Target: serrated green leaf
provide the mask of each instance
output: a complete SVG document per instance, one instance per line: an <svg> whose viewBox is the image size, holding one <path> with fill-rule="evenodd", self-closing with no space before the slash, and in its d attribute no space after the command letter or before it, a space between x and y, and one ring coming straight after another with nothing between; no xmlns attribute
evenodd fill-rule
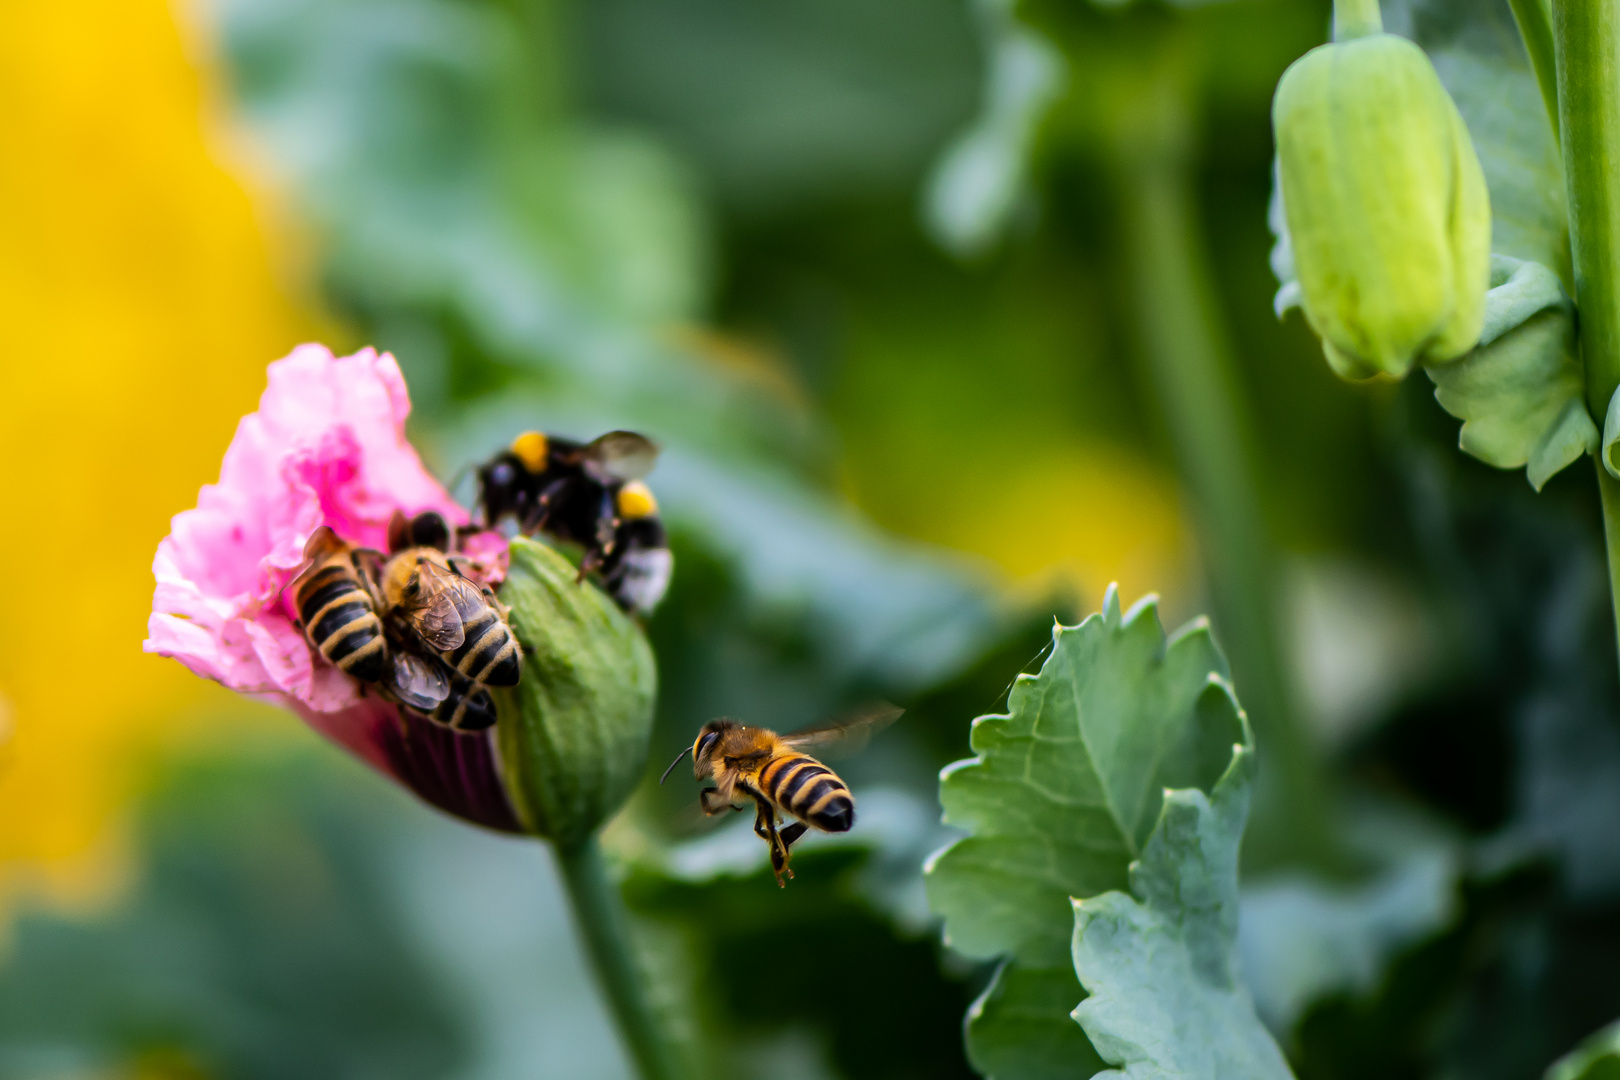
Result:
<svg viewBox="0 0 1620 1080"><path fill-rule="evenodd" d="M969 1061L984 1077L1026 1080L1072 1080L1090 1076L1107 1068L1069 1013L1084 995L1071 964L1056 969L1032 969L1007 961L997 971L991 983L969 1009L966 1028Z"/></svg>
<svg viewBox="0 0 1620 1080"><path fill-rule="evenodd" d="M1459 438L1459 447L1476 458L1499 468L1526 466L1529 480L1538 491L1553 474L1598 446L1598 433L1584 402L1584 373L1575 342L1574 310L1556 275L1543 265L1493 255L1491 289L1487 292L1485 326L1478 346L1462 359L1425 368L1436 385L1436 398L1448 413L1464 421Z"/></svg>
<svg viewBox="0 0 1620 1080"><path fill-rule="evenodd" d="M1129 866L1146 844L1167 786L1211 786L1227 765L1233 744L1244 739L1244 721L1224 682L1227 667L1201 619L1166 638L1151 596L1122 617L1116 588L1109 588L1102 611L1074 627L1054 627L1052 652L1037 676L1021 676L1011 692L1007 715L981 717L973 723L972 746L978 757L947 767L940 783L946 821L971 832L930 860L925 877L931 907L944 918L946 942L968 955L1009 960L968 1023L969 1053L997 1080L1016 1080L1055 1075L1086 1076L1099 1065L1063 1025L1076 1000L1054 992L1064 983L1049 974L1068 963L1073 926L1071 900L1126 886ZM1050 1070L1068 1054L1072 1071L1056 1075Z"/></svg>
<svg viewBox="0 0 1620 1080"><path fill-rule="evenodd" d="M1145 1080L1286 1080L1292 1076L1281 1052L1257 1016L1237 965L1238 855L1249 806L1254 770L1253 744L1247 737L1232 751L1231 764L1209 796L1196 788L1166 792L1160 818L1140 861L1131 868L1131 896L1117 891L1075 902L1074 964L1088 996L1073 1013L1100 1055L1119 1069L1103 1075Z"/></svg>
<svg viewBox="0 0 1620 1080"><path fill-rule="evenodd" d="M1615 1022L1588 1037L1575 1049L1549 1067L1544 1076L1544 1080L1617 1080L1620 1076L1620 1022Z"/></svg>
<svg viewBox="0 0 1620 1080"><path fill-rule="evenodd" d="M926 873L930 904L945 919L947 943L974 957L1010 956L1033 967L1057 967L1067 955L1072 926L1068 900L1125 886L1128 866L1144 849L1166 787L1210 785L1220 773L1241 730L1236 706L1216 683L1228 670L1202 619L1167 638L1158 620L1156 598L1150 596L1121 617L1116 587L1109 589L1102 612L1073 627L1055 626L1052 652L1037 676L1020 676L1010 696L1010 713L975 719L970 742L978 757L948 766L940 779L945 821L972 833L932 859Z"/></svg>

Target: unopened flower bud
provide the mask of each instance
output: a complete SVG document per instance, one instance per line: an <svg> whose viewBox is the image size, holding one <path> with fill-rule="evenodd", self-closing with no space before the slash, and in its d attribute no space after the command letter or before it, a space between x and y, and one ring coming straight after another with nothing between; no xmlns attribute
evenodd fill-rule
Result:
<svg viewBox="0 0 1620 1080"><path fill-rule="evenodd" d="M498 735L509 795L525 828L568 847L585 839L619 808L641 777L647 754L656 688L656 669L651 649L639 625L593 583L580 580L577 569L551 547L520 537L511 541L509 569L499 597L510 609L510 624L526 655L524 677L515 688L496 692L499 716Z"/></svg>
<svg viewBox="0 0 1620 1080"><path fill-rule="evenodd" d="M1451 360L1469 351L1480 336L1488 280L1491 221L1487 186L1464 122L1423 50L1405 39L1380 33L1316 48L1294 63L1280 80L1273 107L1281 196L1305 313L1335 371L1347 379L1406 375L1413 364Z"/></svg>

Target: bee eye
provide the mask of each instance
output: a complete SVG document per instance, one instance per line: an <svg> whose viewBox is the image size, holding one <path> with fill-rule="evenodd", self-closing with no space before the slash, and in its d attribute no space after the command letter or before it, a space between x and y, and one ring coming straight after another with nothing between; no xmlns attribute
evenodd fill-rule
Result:
<svg viewBox="0 0 1620 1080"><path fill-rule="evenodd" d="M492 487L502 488L510 485L516 480L515 471L511 465L503 461L497 464L489 472L489 482Z"/></svg>
<svg viewBox="0 0 1620 1080"><path fill-rule="evenodd" d="M718 733L711 732L700 739L696 753L700 758L710 753L713 749L718 740Z"/></svg>

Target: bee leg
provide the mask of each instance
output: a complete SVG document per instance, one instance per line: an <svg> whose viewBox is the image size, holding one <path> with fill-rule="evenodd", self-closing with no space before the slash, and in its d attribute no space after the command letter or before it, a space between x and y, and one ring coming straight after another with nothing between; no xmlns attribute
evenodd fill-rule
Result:
<svg viewBox="0 0 1620 1080"><path fill-rule="evenodd" d="M705 788L700 790L700 806L704 813L710 815L717 814L724 808L724 804L718 803L711 805L711 797L718 793L716 788Z"/></svg>
<svg viewBox="0 0 1620 1080"><path fill-rule="evenodd" d="M783 875L790 879L794 876L788 865L790 856L788 850L776 828L774 810L768 802L756 795L759 808L755 826L756 833L769 842L772 868L779 888L785 887Z"/></svg>

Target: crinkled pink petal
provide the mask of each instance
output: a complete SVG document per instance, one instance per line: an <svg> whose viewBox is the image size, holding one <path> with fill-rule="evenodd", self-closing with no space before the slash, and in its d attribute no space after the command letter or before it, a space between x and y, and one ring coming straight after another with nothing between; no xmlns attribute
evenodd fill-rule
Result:
<svg viewBox="0 0 1620 1080"><path fill-rule="evenodd" d="M177 514L154 559L155 592L146 651L176 658L193 671L236 690L293 705L305 718L330 717L314 726L385 769L388 756L365 749L376 725L354 719L393 708L362 696L360 685L313 653L291 616L282 591L301 569L306 539L323 523L357 546L382 549L391 515L436 510L457 526L469 518L425 468L403 432L411 403L395 359L368 349L340 359L321 345L304 345L268 367L268 385L255 412L242 418L224 457L218 482L201 488L196 508ZM477 534L473 557L493 584L504 577L506 546L498 534Z"/></svg>

